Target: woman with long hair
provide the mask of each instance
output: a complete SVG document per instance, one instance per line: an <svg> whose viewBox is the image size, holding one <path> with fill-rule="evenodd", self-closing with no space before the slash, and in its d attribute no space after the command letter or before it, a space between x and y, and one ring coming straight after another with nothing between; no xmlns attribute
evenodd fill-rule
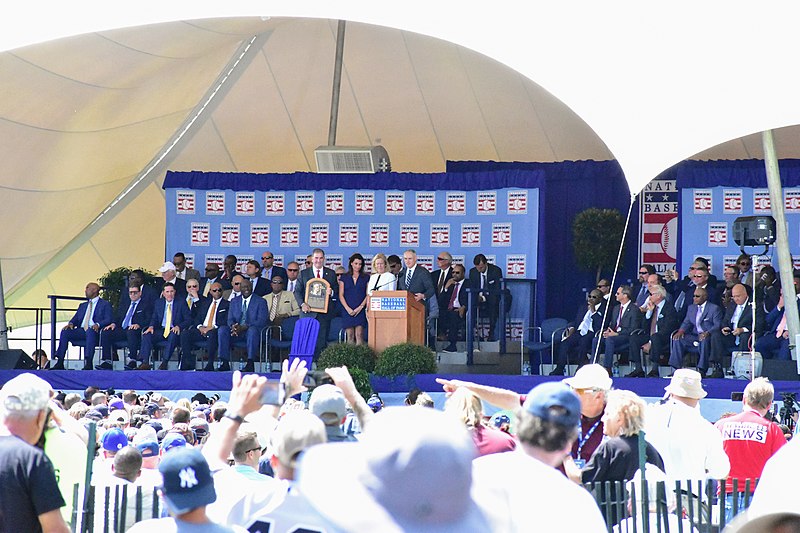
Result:
<svg viewBox="0 0 800 533"><path fill-rule="evenodd" d="M364 260L360 253L355 253L349 259L347 272L339 278L339 300L344 311L342 318L342 327L345 332L346 343L364 344L364 329L367 324L365 308L367 301L367 295L368 277L364 271Z"/></svg>

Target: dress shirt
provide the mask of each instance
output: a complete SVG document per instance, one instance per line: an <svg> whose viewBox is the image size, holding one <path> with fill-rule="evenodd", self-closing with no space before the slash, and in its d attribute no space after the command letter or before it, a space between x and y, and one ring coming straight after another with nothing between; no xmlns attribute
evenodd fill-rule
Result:
<svg viewBox="0 0 800 533"><path fill-rule="evenodd" d="M459 292L463 285L463 279L454 285L454 293L453 301L452 305L454 310L462 307L459 301Z"/></svg>
<svg viewBox="0 0 800 533"><path fill-rule="evenodd" d="M211 316L212 310L214 311L214 315L219 308L220 303L222 299L213 300L209 307L206 316L202 323L197 326L202 327L206 326L211 319L212 327L216 329L217 327L215 317Z"/></svg>
<svg viewBox="0 0 800 533"><path fill-rule="evenodd" d="M89 313L89 319L88 326L89 328L93 327L96 323L93 319L94 310L96 310L99 299L99 296L89 300L89 304L86 312Z"/></svg>
<svg viewBox="0 0 800 533"><path fill-rule="evenodd" d="M585 336L589 331L593 331L592 321L592 317L595 312L588 308L579 327L579 331L581 336Z"/></svg>

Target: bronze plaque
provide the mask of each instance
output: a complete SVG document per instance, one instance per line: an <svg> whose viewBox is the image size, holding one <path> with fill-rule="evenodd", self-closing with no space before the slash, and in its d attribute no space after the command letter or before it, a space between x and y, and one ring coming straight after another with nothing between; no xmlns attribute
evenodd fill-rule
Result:
<svg viewBox="0 0 800 533"><path fill-rule="evenodd" d="M329 300L328 297L328 290L330 289L330 285L328 281L322 278L312 278L306 283L305 298L305 302L312 312L327 313Z"/></svg>

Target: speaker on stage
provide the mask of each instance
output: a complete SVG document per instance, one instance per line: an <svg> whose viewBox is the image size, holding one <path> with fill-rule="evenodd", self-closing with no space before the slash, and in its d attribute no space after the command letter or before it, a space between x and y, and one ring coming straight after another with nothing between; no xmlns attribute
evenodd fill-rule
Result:
<svg viewBox="0 0 800 533"><path fill-rule="evenodd" d="M0 350L0 370L16 369L33 370L37 369L36 363L21 349L12 349L8 350Z"/></svg>

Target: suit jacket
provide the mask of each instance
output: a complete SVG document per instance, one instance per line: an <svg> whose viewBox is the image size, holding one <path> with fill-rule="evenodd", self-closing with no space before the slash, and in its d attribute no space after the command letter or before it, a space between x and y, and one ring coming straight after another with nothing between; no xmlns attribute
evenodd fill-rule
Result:
<svg viewBox="0 0 800 533"><path fill-rule="evenodd" d="M205 320L213 301L213 298L206 298L208 299L203 299L197 307L197 310L192 321L192 326L206 326ZM218 327L227 325L227 320L230 307L230 302L223 298L218 302L215 314L214 321L214 325Z"/></svg>
<svg viewBox="0 0 800 533"><path fill-rule="evenodd" d="M671 303L665 300L656 320L657 332L670 335L679 327L680 321L678 314ZM646 317L646 313L644 313L642 319L642 327L649 336L651 323Z"/></svg>
<svg viewBox="0 0 800 533"><path fill-rule="evenodd" d="M405 266L401 271L398 276L397 290L406 290L412 293L423 293L427 301L435 296L436 292L433 280L432 281L430 272L419 264L417 264L413 272L409 286L406 286L406 274L408 269Z"/></svg>
<svg viewBox="0 0 800 533"><path fill-rule="evenodd" d="M487 264L486 279L486 286L483 288L492 296L499 296L500 290L500 281L502 278L502 270L494 264ZM481 285L481 276L476 267L472 267L469 272L468 279L470 283L470 287L476 291L480 289Z"/></svg>
<svg viewBox="0 0 800 533"><path fill-rule="evenodd" d="M645 283L644 284L640 284L637 290L635 302L639 307L643 306L649 295L649 292L647 288L649 284ZM642 288L644 288L644 292L642 292Z"/></svg>
<svg viewBox="0 0 800 533"><path fill-rule="evenodd" d="M450 301L456 285L454 282L449 288L445 289L439 299L440 309L440 313L444 310L448 310ZM458 293L456 297L461 307L467 307L467 292L465 289L469 286L467 281L463 279Z"/></svg>
<svg viewBox="0 0 800 533"><path fill-rule="evenodd" d="M617 322L621 307L618 303L606 317L606 324L603 329L610 327L622 335L629 335L635 330L642 328L642 321L643 315L634 301L630 301L621 318L620 322L619 329L616 328Z"/></svg>
<svg viewBox="0 0 800 533"><path fill-rule="evenodd" d="M113 313L111 304L102 298L98 298L97 302L93 309L91 317L95 324L98 324L100 328L110 325L113 319ZM89 305L89 300L80 304L75 314L69 322L77 328L81 328Z"/></svg>
<svg viewBox="0 0 800 533"><path fill-rule="evenodd" d="M722 328L729 327L732 329L739 328L746 328L749 332L753 332L752 301L749 299L745 305L742 313L736 325L732 325L732 320L737 307L736 303L732 302L726 307L721 326ZM756 310L755 331L757 336L761 336L765 327L765 314L761 306L756 305Z"/></svg>
<svg viewBox="0 0 800 533"><path fill-rule="evenodd" d="M294 295L284 290L278 296L276 317L284 318L290 316L299 316L300 312L300 308ZM275 294L271 293L264 296L268 308L269 316L271 315L274 295Z"/></svg>
<svg viewBox="0 0 800 533"><path fill-rule="evenodd" d="M140 308L146 313L146 321L138 325L148 327L151 319L154 305L159 298L158 291L149 285L143 285L140 289L141 291L140 302L137 306L137 315ZM127 284L126 282L126 286L121 292L115 321L120 327L131 302Z"/></svg>
<svg viewBox="0 0 800 533"><path fill-rule="evenodd" d="M713 303L706 302L700 320L700 325L702 328L703 332L712 332L717 331L721 328L723 315L721 308ZM680 329L685 333L691 333L698 334L696 319L698 306L695 303L688 306L685 318L681 324Z"/></svg>
<svg viewBox="0 0 800 533"><path fill-rule="evenodd" d="M205 288L207 284L216 282L220 283L223 289L223 292L232 289L232 286L230 280L224 279L220 276L216 278L208 278L204 277L200 278L200 294L204 294Z"/></svg>
<svg viewBox="0 0 800 533"><path fill-rule="evenodd" d="M249 281L253 284L253 294L257 296L263 296L269 292L271 292L271 287L270 282L264 278L258 277Z"/></svg>
<svg viewBox="0 0 800 533"><path fill-rule="evenodd" d="M692 305L694 291L697 286L693 283L688 283L684 286L683 295L684 295L681 307L676 309L681 320L688 315L688 309ZM721 304L721 291L716 290L716 285L712 285L710 278L705 288L706 288L708 297L707 302L719 307ZM679 295L675 297L677 303Z"/></svg>
<svg viewBox="0 0 800 533"><path fill-rule="evenodd" d="M186 284L185 280L176 277L171 282L175 286L176 294L175 298L176 300L187 295ZM160 294L163 290L163 286L165 282L162 279L159 289Z"/></svg>
<svg viewBox="0 0 800 533"><path fill-rule="evenodd" d="M258 296L253 293L249 300L247 309L246 324L249 327L263 328L267 325L269 316L266 302L262 297ZM241 295L235 298L230 302L230 306L228 314L228 327L236 323L240 323L242 316L243 299Z"/></svg>
<svg viewBox="0 0 800 533"><path fill-rule="evenodd" d="M188 281L189 279L193 279L200 280L201 276L200 272L196 269L187 267L186 266L184 270L185 270L185 276L184 281Z"/></svg>
<svg viewBox="0 0 800 533"><path fill-rule="evenodd" d="M138 324L142 329L146 329L150 324L152 318L153 308L153 303L145 302L143 298L140 298L134 311L134 313L131 319L131 324ZM128 304L123 308L121 304L116 318L114 321L117 327L121 328L125 317L130 306L130 297L127 298Z"/></svg>
<svg viewBox="0 0 800 533"><path fill-rule="evenodd" d="M184 298L179 298L176 296L172 303L172 326L179 326L182 330L188 328L191 324L191 320L192 316L187 306ZM150 326L160 329L164 319L167 301L162 297L155 303Z"/></svg>
<svg viewBox="0 0 800 533"><path fill-rule="evenodd" d="M282 266L273 265L271 274L268 274L266 269L262 270L261 277L270 281L274 276L281 276L284 282L284 287L287 280L287 271ZM271 285L268 289L268 294L272 292Z"/></svg>
<svg viewBox="0 0 800 533"><path fill-rule="evenodd" d="M773 335L777 332L777 328L783 317L785 311L785 307L780 309L776 306L775 308L766 315L765 327L768 328L769 334ZM798 310L800 313L800 299L798 299Z"/></svg>
<svg viewBox="0 0 800 533"><path fill-rule="evenodd" d="M296 288L294 294L299 307L301 307L305 300L305 295L306 285L309 280L315 277L315 269L309 267L302 270L298 276ZM334 270L324 267L322 276L330 285L332 290L332 294L337 294L339 285ZM332 317L336 315L335 305L331 302L331 297L328 297L328 313L322 316ZM308 316L316 316L321 313L311 312Z"/></svg>

